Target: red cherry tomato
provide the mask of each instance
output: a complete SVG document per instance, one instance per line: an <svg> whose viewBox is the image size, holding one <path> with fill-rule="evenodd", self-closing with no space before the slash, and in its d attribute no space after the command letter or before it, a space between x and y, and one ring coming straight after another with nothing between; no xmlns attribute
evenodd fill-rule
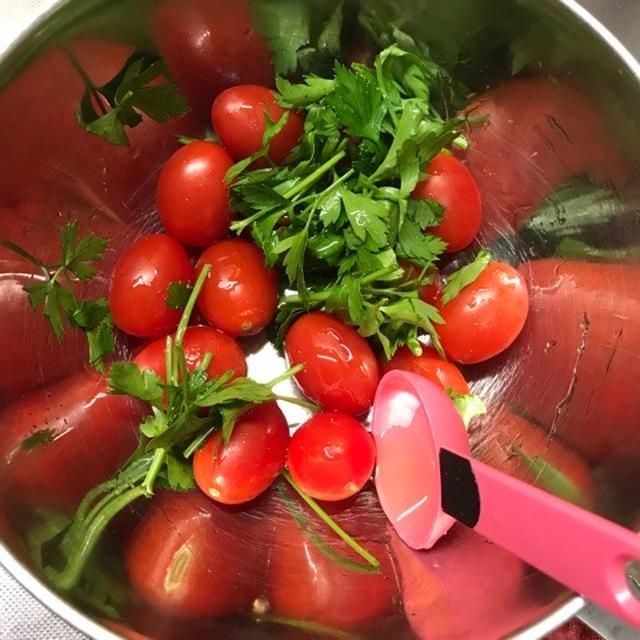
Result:
<svg viewBox="0 0 640 640"><path fill-rule="evenodd" d="M223 509L197 491L183 493L161 492L154 499L142 522L134 531L125 549L125 565L132 587L143 600L163 611L184 616L213 616L233 614L248 610L252 602L260 593L264 572L264 547L259 544L246 544L255 537L259 515L246 508L242 512Z"/></svg>
<svg viewBox="0 0 640 640"><path fill-rule="evenodd" d="M324 505L330 515L379 560L381 565L379 573L366 573L338 563L328 555L326 549L350 561L363 562L345 543L332 534L315 525L316 517L305 509L308 525L304 530L288 515L283 514L276 521L276 532L270 558L267 597L275 614L289 618L306 620L342 629L358 627L384 617L392 611L397 590L397 581L389 549L379 541L386 535L386 522L375 497L367 492L362 492L345 508L342 504L332 503Z"/></svg>
<svg viewBox="0 0 640 640"><path fill-rule="evenodd" d="M183 244L196 247L205 247L221 239L227 234L231 217L229 209L229 194L225 179L226 173L233 163L232 159L222 146L211 142L197 141L186 145L174 153L164 166L159 177L157 189L158 211L163 224L169 233Z"/></svg>
<svg viewBox="0 0 640 640"><path fill-rule="evenodd" d="M456 252L468 246L476 236L482 220L482 209L480 193L474 178L463 164L449 153L441 152L431 162L426 169L429 177L419 183L412 194L414 198L434 200L445 207L442 223L428 230L443 239L447 244L447 252Z"/></svg>
<svg viewBox="0 0 640 640"><path fill-rule="evenodd" d="M301 317L290 327L285 340L285 351L291 366L303 364L305 369L296 375L296 380L305 395L326 409L336 410L355 415L361 414L368 410L372 404L379 377L378 366L374 353L366 340L353 329L334 317L322 312L312 312Z"/></svg>
<svg viewBox="0 0 640 640"><path fill-rule="evenodd" d="M407 371L421 375L441 385L443 389L451 389L459 394L469 394L469 388L463 375L455 365L441 358L434 348L423 348L423 353L419 356L414 355L407 346L403 346L396 353L390 361L383 363L381 368L383 373L397 369Z"/></svg>
<svg viewBox="0 0 640 640"><path fill-rule="evenodd" d="M278 293L276 272L265 265L264 256L260 249L252 243L241 239L230 239L214 244L201 255L197 265L198 273L204 264L211 264L211 272L205 283L198 301L198 307L207 322L228 334L234 336L244 336L256 334L266 327L274 317L277 305Z"/></svg>
<svg viewBox="0 0 640 640"><path fill-rule="evenodd" d="M332 501L344 500L354 495L366 484L372 473L375 461L375 446L372 438L360 423L351 416L337 412L320 412L303 424L293 435L287 460L288 467L292 477L308 494L319 500Z"/></svg>
<svg viewBox="0 0 640 640"><path fill-rule="evenodd" d="M265 39L254 29L250 0L166 0L157 7L152 18L155 41L162 56L181 90L186 94L195 110L204 116L210 108L213 100L219 92L234 85L243 83L272 84L274 76L271 55Z"/></svg>
<svg viewBox="0 0 640 640"><path fill-rule="evenodd" d="M247 370L246 360L242 350L234 339L215 329L205 326L192 326L186 330L183 340L183 348L188 371L193 371L198 367L206 354L210 353L213 357L207 371L210 378L216 378L229 371L233 372L232 380L238 377L246 376ZM135 362L140 368L153 371L157 376L166 381L166 362L165 358L166 336L145 345L135 358Z"/></svg>
<svg viewBox="0 0 640 640"><path fill-rule="evenodd" d="M228 443L224 444L221 432L215 433L195 455L193 462L194 476L199 487L209 497L224 504L239 504L252 500L266 490L284 467L289 443L289 432L286 418L275 402L269 402L252 408L237 420L231 437Z"/></svg>
<svg viewBox="0 0 640 640"><path fill-rule="evenodd" d="M439 307L445 324L437 326L442 345L448 357L463 364L470 364L484 361L500 353L512 344L522 330L528 314L529 302L527 286L521 275L510 265L498 262L491 262L475 281L463 289L459 295L447 304Z"/></svg>
<svg viewBox="0 0 640 640"><path fill-rule="evenodd" d="M166 334L176 328L182 312L171 308L166 303L170 283L192 284L193 278L193 269L187 253L176 240L166 234L153 234L138 239L122 254L113 271L109 294L109 303L115 324L126 333L145 338L155 338Z"/></svg>
<svg viewBox="0 0 640 640"><path fill-rule="evenodd" d="M278 122L286 110L277 104L272 90L262 86L247 84L232 87L220 93L213 103L211 113L211 121L215 131L224 145L236 161L246 158L261 149L266 123L265 113L267 113L273 122ZM269 155L276 164L281 164L299 142L304 130L304 120L297 112L289 111L286 125L272 140L269 147Z"/></svg>

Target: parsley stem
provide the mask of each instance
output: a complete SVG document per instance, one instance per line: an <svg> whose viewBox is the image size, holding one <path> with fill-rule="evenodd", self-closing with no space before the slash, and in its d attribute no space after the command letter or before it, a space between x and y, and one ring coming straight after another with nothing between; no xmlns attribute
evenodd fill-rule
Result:
<svg viewBox="0 0 640 640"><path fill-rule="evenodd" d="M198 297L211 270L211 264L205 264L199 274L195 284L183 311L175 336L175 343L177 346L181 346L192 314Z"/></svg>
<svg viewBox="0 0 640 640"><path fill-rule="evenodd" d="M82 78L87 89L91 94L98 107L104 116L105 116L108 112L104 104L103 99L98 89L89 76L84 68L76 57L68 48L64 47L63 50L74 68Z"/></svg>
<svg viewBox="0 0 640 640"><path fill-rule="evenodd" d="M304 369L304 365L300 364L293 367L284 372L280 375L274 378L266 384L268 386L272 388L278 384L284 381L289 379L294 376L298 373Z"/></svg>
<svg viewBox="0 0 640 640"><path fill-rule="evenodd" d="M144 488L140 486L131 488L108 504L89 522L88 526L82 528L82 537L74 542L78 544L69 545L73 552L64 570L59 572L47 567L46 574L59 589L68 590L76 585L101 535L108 524L121 510L145 494Z"/></svg>
<svg viewBox="0 0 640 640"><path fill-rule="evenodd" d="M281 299L281 303L289 304L294 303L308 302L312 305L321 304L331 297L332 293L331 287L320 291L315 291L307 294L304 298L298 294L287 295ZM361 278L362 285L365 286L389 274L394 270L387 267L385 267L365 276Z"/></svg>
<svg viewBox="0 0 640 640"><path fill-rule="evenodd" d="M154 452L153 458L149 469L146 475L142 486L147 497L153 496L155 482L160 471L166 459L167 451L165 448L157 448Z"/></svg>
<svg viewBox="0 0 640 640"><path fill-rule="evenodd" d="M293 628L298 629L337 640L360 640L360 636L356 636L350 633L318 623L302 620L292 619L267 613L258 617L257 620L260 622L264 622L286 626Z"/></svg>
<svg viewBox="0 0 640 640"><path fill-rule="evenodd" d="M303 491L301 487L294 481L289 472L285 470L282 475L285 479L304 501L321 520L341 539L354 551L359 555L375 569L379 569L380 565L379 561L336 523L320 506L316 501Z"/></svg>
<svg viewBox="0 0 640 640"><path fill-rule="evenodd" d="M318 405L310 401L304 399L291 396L287 396L275 394L273 399L277 400L302 407L314 411L319 409Z"/></svg>
<svg viewBox="0 0 640 640"><path fill-rule="evenodd" d="M337 153L314 171L299 182L294 185L282 195L286 199L290 199L302 192L314 183L330 170L347 155L347 151L343 150Z"/></svg>

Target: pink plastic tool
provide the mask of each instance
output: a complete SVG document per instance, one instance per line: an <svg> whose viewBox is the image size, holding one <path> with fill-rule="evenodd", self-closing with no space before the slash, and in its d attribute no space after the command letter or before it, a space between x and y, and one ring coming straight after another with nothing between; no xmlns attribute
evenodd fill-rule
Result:
<svg viewBox="0 0 640 640"><path fill-rule="evenodd" d="M640 537L633 532L471 458L468 440L462 421L452 402L439 386L421 376L393 370L385 375L379 385L374 405L372 427L378 450L376 484L381 504L394 527L405 543L416 549L429 549L457 520L588 599L631 624L640 627L640 591L627 574L640 560Z"/></svg>

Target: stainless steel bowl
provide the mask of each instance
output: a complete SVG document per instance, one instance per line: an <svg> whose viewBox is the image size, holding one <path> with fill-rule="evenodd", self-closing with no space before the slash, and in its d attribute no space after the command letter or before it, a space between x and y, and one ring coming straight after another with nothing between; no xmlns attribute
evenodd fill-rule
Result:
<svg viewBox="0 0 640 640"><path fill-rule="evenodd" d="M621 148L633 170L624 185L614 185L604 206L607 224L591 225L586 239L599 248L617 250L616 260L625 262L625 267L600 262L601 275L586 293L584 282L571 276L565 307L549 311L548 294L534 268L523 267L531 281L535 322L509 351L488 366L471 368L466 372L492 407L499 403L513 404L551 430L551 438L569 442L591 461L599 496L595 509L611 518L635 528L640 521L640 504L636 490L640 476L640 393L633 393L634 380L640 370L640 338L632 339L640 323L639 260L633 250L640 244L640 212L637 207L640 119L640 66L615 38L574 0L417 0L411 3L412 15L403 28L426 38L445 63L460 55L466 62L457 69L477 91L507 74L503 62L514 54L524 74L551 73L568 79L596 105L610 126L610 145ZM527 569L517 587L500 579L510 556L464 534L431 553L430 566L440 581L437 603L453 603L455 616L473 603L472 610L481 612L454 633L434 630L429 639L539 638L578 612L585 602ZM0 57L0 78L5 94L44 52L70 39L97 33L150 45L145 14L154 1L61 0ZM4 502L0 508L0 562L37 598L87 635L100 640L120 637L53 591L30 569L13 513ZM93 159L84 167L76 162L73 173L60 171L57 158L51 158L43 173L24 177L25 188L52 189L64 194L57 205L63 211L69 194L82 187L80 196L92 206L126 207L131 215L141 214L146 221L154 203L138 191L125 203L109 201L115 186L108 181L127 178L108 162L102 183L92 174L104 159ZM510 261L521 262L550 255L556 248L546 227L529 226L529 233L518 236L507 216L498 207L483 228L479 239ZM11 328L11 342L25 345L40 328L16 301L16 269L0 256L0 319ZM47 105L35 101L19 114L25 127L18 144L4 139L0 175L32 144L37 134L46 149L49 137L29 130L32 115L38 123L47 122ZM62 373L41 366L40 360L20 362L19 351L5 346L0 374L14 373L21 381L18 391L44 384ZM540 174L542 191L546 173L538 157L520 158L517 139L513 139L513 157L526 177ZM585 293L596 299L598 314L579 325L576 348L555 348L575 338ZM552 227L566 237L576 239L561 214L563 202L548 203L558 213ZM486 419L473 431L474 444L480 448L491 428ZM273 365L264 351L252 356L252 368L258 372ZM398 622L387 637L411 637L406 623ZM8 113L0 92L0 120L17 115ZM20 207L20 202L7 202L0 192L0 207ZM157 153L158 167L169 150L162 146ZM74 350L74 344L66 344L60 363ZM153 175L135 178L153 185ZM37 217L37 206L23 214ZM41 349L56 349L45 341ZM1 209L0 223L9 214ZM496 229L505 237L498 243ZM51 121L52 136L58 123ZM448 566L450 574L437 572ZM619 384L609 383L614 374Z"/></svg>

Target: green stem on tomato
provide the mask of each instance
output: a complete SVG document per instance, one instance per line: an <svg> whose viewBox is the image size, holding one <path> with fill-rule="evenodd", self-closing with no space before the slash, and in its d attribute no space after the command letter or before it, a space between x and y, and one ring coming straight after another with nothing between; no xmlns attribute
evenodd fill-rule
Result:
<svg viewBox="0 0 640 640"><path fill-rule="evenodd" d="M285 479L304 501L321 520L341 539L354 551L359 555L375 569L379 569L380 563L377 559L344 530L320 507L316 501L312 498L294 481L289 472L285 470L281 473Z"/></svg>
<svg viewBox="0 0 640 640"><path fill-rule="evenodd" d="M361 637L339 629L334 628L318 623L302 620L292 619L267 613L257 617L258 621L281 625L306 631L319 635L340 640L361 640Z"/></svg>

